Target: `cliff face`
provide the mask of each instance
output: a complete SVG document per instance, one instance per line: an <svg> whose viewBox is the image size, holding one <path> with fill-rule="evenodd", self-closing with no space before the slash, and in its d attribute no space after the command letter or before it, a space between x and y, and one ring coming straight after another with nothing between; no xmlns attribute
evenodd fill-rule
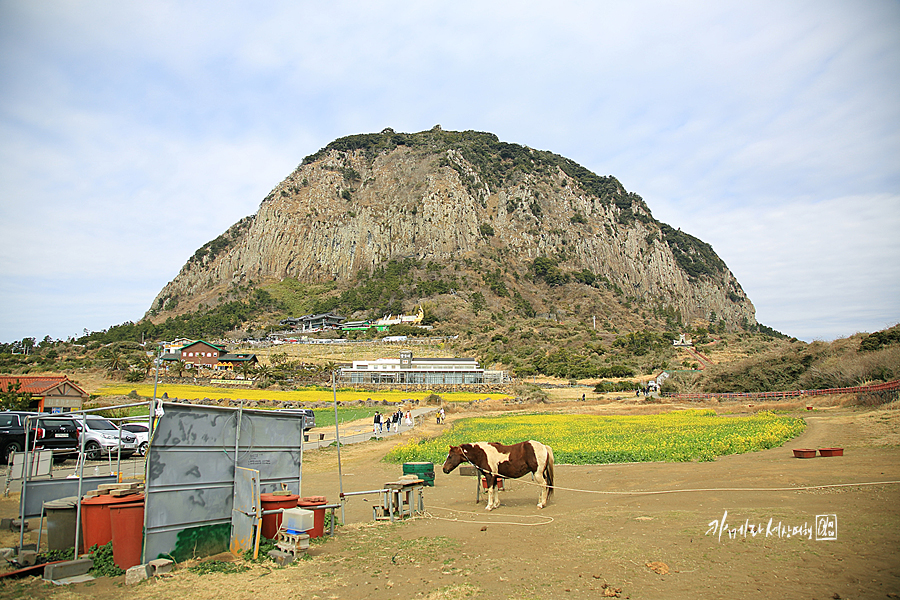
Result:
<svg viewBox="0 0 900 600"><path fill-rule="evenodd" d="M678 310L686 320L715 316L730 326L755 323L754 308L737 281L708 244L654 220L642 198L626 191L614 177L601 177L558 155L498 141L494 135L474 132L445 132L437 129L415 134L397 134L392 131L341 138L307 159L263 200L258 211L197 252L155 299L153 309L166 311L184 302L214 304L214 298L230 286L292 278L305 282L343 281L392 259L409 257L439 263L494 252L511 271L525 273L536 257L551 257L564 272L590 271L627 295Z"/></svg>

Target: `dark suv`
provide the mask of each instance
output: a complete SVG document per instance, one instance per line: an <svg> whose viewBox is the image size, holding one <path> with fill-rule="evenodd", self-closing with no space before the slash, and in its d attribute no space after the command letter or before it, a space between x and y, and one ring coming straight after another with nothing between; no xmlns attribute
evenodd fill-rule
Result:
<svg viewBox="0 0 900 600"><path fill-rule="evenodd" d="M77 430L70 418L48 414L14 411L2 411L0 415L0 455L4 464L8 464L10 456L13 452L21 452L25 447L25 425L26 417L30 416L28 442L31 450L49 449L53 451L53 459L55 463L62 463L68 458L75 458L78 453L78 443Z"/></svg>

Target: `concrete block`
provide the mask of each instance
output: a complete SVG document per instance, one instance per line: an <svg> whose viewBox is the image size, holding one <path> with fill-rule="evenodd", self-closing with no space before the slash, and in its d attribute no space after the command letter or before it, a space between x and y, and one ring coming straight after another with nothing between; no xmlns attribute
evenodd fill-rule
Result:
<svg viewBox="0 0 900 600"><path fill-rule="evenodd" d="M6 529L14 531L20 530L20 526L21 522L19 518L13 518L11 519L5 518L0 521L0 529ZM24 530L27 531L29 530L29 525L27 519L25 522Z"/></svg>
<svg viewBox="0 0 900 600"><path fill-rule="evenodd" d="M151 576L151 568L149 564L139 564L141 565L136 565L126 570L126 585L133 585L147 579Z"/></svg>
<svg viewBox="0 0 900 600"><path fill-rule="evenodd" d="M13 548L0 548L0 560L4 560L12 558L16 554L16 550Z"/></svg>
<svg viewBox="0 0 900 600"><path fill-rule="evenodd" d="M37 559L37 555L36 551L30 550L21 550L18 555L16 561L20 566L25 567L32 566L36 564Z"/></svg>
<svg viewBox="0 0 900 600"><path fill-rule="evenodd" d="M151 569L152 576L158 576L172 571L174 567L174 561L167 559L155 559L148 563Z"/></svg>
<svg viewBox="0 0 900 600"><path fill-rule="evenodd" d="M272 550L268 552L268 556L274 560L279 566L285 566L292 563L294 561L294 557L292 554L278 550Z"/></svg>
<svg viewBox="0 0 900 600"><path fill-rule="evenodd" d="M477 472L474 466L468 465L461 465L458 469L460 476L476 476Z"/></svg>
<svg viewBox="0 0 900 600"><path fill-rule="evenodd" d="M93 566L93 559L83 559L85 558L58 563L50 564L44 567L43 579L48 580L57 580L87 574Z"/></svg>

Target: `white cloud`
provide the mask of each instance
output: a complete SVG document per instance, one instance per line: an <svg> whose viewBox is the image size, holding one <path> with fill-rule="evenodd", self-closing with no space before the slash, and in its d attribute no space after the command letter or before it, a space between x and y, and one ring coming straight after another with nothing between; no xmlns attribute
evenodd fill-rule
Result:
<svg viewBox="0 0 900 600"><path fill-rule="evenodd" d="M703 232L702 239L709 242L730 267L756 306L759 321L778 330L808 341L815 339L834 339L836 330L847 336L858 331L876 331L900 322L900 242L895 233L900 225L900 195L842 197L820 202L791 202L776 206L762 206L734 209L713 208L689 216L686 231Z"/></svg>

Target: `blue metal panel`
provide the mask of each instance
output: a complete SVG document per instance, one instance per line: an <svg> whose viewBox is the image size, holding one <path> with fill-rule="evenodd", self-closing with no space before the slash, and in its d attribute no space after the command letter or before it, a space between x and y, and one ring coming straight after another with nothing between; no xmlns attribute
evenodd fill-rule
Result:
<svg viewBox="0 0 900 600"><path fill-rule="evenodd" d="M68 497L78 497L78 479L66 479L46 479L40 480L30 479L26 482L25 501L25 518L32 518L41 516L42 503ZM96 490L100 484L117 483L117 476L109 476L83 477L82 493L91 490Z"/></svg>

